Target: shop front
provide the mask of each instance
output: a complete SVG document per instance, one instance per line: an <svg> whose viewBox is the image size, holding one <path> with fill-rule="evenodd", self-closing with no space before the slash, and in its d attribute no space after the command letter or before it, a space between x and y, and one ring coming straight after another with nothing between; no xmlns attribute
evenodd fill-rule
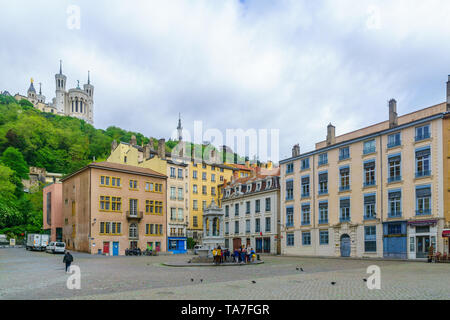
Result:
<svg viewBox="0 0 450 320"><path fill-rule="evenodd" d="M436 242L438 231L437 223L438 221L434 219L429 220L422 220L408 221L408 234L409 242L408 259L425 259L427 258L430 246L433 245L434 251L436 253Z"/></svg>
<svg viewBox="0 0 450 320"><path fill-rule="evenodd" d="M168 250L169 252L173 252L175 254L182 254L187 252L187 239L184 237L169 237L168 240Z"/></svg>
<svg viewBox="0 0 450 320"><path fill-rule="evenodd" d="M443 229L442 234L442 236L444 244L444 251L448 256L450 253L450 229Z"/></svg>
<svg viewBox="0 0 450 320"><path fill-rule="evenodd" d="M383 223L383 257L391 259L407 259L407 225L406 221L395 221L391 222L387 222Z"/></svg>

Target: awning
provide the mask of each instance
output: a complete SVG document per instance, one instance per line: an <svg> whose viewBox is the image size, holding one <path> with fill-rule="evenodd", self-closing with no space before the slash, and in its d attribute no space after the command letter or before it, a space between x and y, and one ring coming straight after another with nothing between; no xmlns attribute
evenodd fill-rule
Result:
<svg viewBox="0 0 450 320"><path fill-rule="evenodd" d="M442 233L442 237L450 237L450 229L444 229Z"/></svg>

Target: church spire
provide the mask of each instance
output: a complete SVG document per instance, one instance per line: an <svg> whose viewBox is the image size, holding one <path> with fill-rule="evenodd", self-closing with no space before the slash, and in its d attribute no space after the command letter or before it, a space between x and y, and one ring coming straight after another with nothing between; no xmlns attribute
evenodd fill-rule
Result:
<svg viewBox="0 0 450 320"><path fill-rule="evenodd" d="M60 73L62 76L62 60L60 60Z"/></svg>
<svg viewBox="0 0 450 320"><path fill-rule="evenodd" d="M178 133L178 137L179 141L182 141L182 128L183 130L181 123L181 115L179 112L178 128L177 126Z"/></svg>
<svg viewBox="0 0 450 320"><path fill-rule="evenodd" d="M40 88L39 93L41 96L42 94L41 87L41 83L39 83Z"/></svg>
<svg viewBox="0 0 450 320"><path fill-rule="evenodd" d="M90 72L88 69L88 82L86 83L90 84Z"/></svg>

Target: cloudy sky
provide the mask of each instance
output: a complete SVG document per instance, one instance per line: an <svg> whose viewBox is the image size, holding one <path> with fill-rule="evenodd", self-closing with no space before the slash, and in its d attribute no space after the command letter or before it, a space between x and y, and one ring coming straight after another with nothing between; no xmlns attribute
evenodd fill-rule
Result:
<svg viewBox="0 0 450 320"><path fill-rule="evenodd" d="M203 121L203 129L216 128L225 133L225 129L280 129L279 158L289 157L293 143L300 143L302 152L313 150L315 142L325 139L327 123L333 122L339 134L388 119L387 100L397 98L399 115L445 101L445 83L450 72L450 1L380 0L375 1L353 0L328 1L274 0L158 0L106 1L68 0L14 1L0 0L1 13L0 32L2 39L0 49L0 90L25 94L31 77L42 83L44 95L50 100L54 97L54 74L58 72L59 60L63 59L63 72L68 76L68 88L75 87L77 79L82 84L86 82L87 70L91 70L91 80L95 87L95 126L102 129L112 125L139 132L148 136L169 138L177 124L178 112L182 114L183 126L192 132L195 119ZM80 7L80 28L68 28L74 23L72 5Z"/></svg>

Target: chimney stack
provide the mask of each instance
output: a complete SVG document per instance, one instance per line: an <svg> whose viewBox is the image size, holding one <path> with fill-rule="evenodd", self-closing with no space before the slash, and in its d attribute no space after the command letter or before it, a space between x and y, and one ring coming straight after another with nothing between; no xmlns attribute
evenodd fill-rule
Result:
<svg viewBox="0 0 450 320"><path fill-rule="evenodd" d="M116 140L114 139L111 145L111 152L112 152L117 148L118 144Z"/></svg>
<svg viewBox="0 0 450 320"><path fill-rule="evenodd" d="M330 123L327 127L327 136L326 140L327 146L330 145L334 144L336 139L335 138L335 126L334 126Z"/></svg>
<svg viewBox="0 0 450 320"><path fill-rule="evenodd" d="M150 141L148 144L144 146L144 160L150 159L150 149L151 151Z"/></svg>
<svg viewBox="0 0 450 320"><path fill-rule="evenodd" d="M448 75L447 90L447 112L450 112L450 75Z"/></svg>
<svg viewBox="0 0 450 320"><path fill-rule="evenodd" d="M164 160L165 158L165 139L160 139L158 142L158 156L159 158Z"/></svg>
<svg viewBox="0 0 450 320"><path fill-rule="evenodd" d="M295 144L292 149L292 157L296 157L300 155L300 148L299 144Z"/></svg>
<svg viewBox="0 0 450 320"><path fill-rule="evenodd" d="M389 128L392 128L398 125L397 116L397 103L395 99L391 99L389 102Z"/></svg>
<svg viewBox="0 0 450 320"><path fill-rule="evenodd" d="M130 143L132 146L137 145L137 140L135 135L132 135Z"/></svg>

